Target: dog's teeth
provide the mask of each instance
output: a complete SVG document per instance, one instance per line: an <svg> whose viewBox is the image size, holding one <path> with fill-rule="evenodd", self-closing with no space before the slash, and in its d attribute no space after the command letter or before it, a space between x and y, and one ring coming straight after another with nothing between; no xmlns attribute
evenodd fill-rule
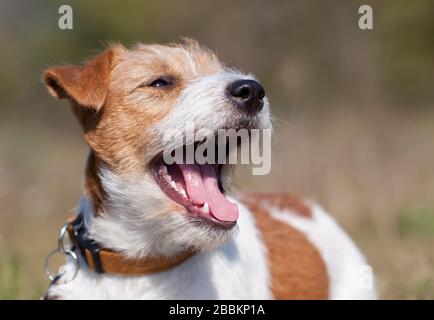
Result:
<svg viewBox="0 0 434 320"><path fill-rule="evenodd" d="M205 202L205 204L203 206L203 210L205 213L209 213L209 206L207 202Z"/></svg>
<svg viewBox="0 0 434 320"><path fill-rule="evenodd" d="M167 166L164 165L163 168L163 173L166 175L168 175L168 171Z"/></svg>
<svg viewBox="0 0 434 320"><path fill-rule="evenodd" d="M176 184L172 179L170 182L170 186L174 188L176 191Z"/></svg>
<svg viewBox="0 0 434 320"><path fill-rule="evenodd" d="M186 190L180 190L179 192L185 199L187 196L187 195L185 191Z"/></svg>

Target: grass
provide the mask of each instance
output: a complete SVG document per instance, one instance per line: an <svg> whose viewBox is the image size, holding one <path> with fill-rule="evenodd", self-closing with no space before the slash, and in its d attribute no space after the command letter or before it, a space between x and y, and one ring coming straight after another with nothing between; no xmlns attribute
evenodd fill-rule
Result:
<svg viewBox="0 0 434 320"><path fill-rule="evenodd" d="M434 208L408 207L410 208L404 208L398 215L398 221L399 229L403 237L434 237Z"/></svg>
<svg viewBox="0 0 434 320"><path fill-rule="evenodd" d="M0 299L18 299L20 296L19 292L20 290L20 264L19 259L10 256L0 252Z"/></svg>

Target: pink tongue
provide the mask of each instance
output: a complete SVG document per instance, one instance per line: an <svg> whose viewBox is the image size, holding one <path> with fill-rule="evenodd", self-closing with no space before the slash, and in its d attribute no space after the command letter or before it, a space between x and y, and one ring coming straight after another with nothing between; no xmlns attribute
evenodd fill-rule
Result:
<svg viewBox="0 0 434 320"><path fill-rule="evenodd" d="M207 200L207 195L203 183L202 178L202 174L200 168L197 164L178 164L179 167L183 175L185 181L187 194L194 204L203 205Z"/></svg>
<svg viewBox="0 0 434 320"><path fill-rule="evenodd" d="M206 202L208 203L213 216L218 220L228 222L235 222L238 218L239 214L237 205L227 200L218 187L218 181L216 173L216 167L213 165L204 164L206 165L188 164L178 164L179 167L184 177L187 193L189 197L195 204L202 205Z"/></svg>

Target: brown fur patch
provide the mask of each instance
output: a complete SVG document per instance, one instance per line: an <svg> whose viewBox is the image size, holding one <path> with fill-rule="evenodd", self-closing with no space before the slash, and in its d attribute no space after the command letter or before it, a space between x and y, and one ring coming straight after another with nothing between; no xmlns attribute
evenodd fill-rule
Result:
<svg viewBox="0 0 434 320"><path fill-rule="evenodd" d="M91 152L88 158L85 171L85 180L84 185L87 195L92 199L92 203L94 207L94 212L97 216L101 211L102 213L102 208L105 197L105 192L99 177L98 172L100 165L100 161L92 151Z"/></svg>
<svg viewBox="0 0 434 320"><path fill-rule="evenodd" d="M283 200L284 196L280 194L273 199L272 195L255 195L247 198L246 205L251 209L255 216L256 222L266 246L268 254L268 259L272 280L271 287L274 299L326 299L328 296L328 277L325 265L318 251L304 234L287 224L272 218L265 208L261 204L262 200L272 201L281 205L290 204L289 210L295 209L290 205L298 204L294 207L299 209L300 202L293 197L289 196L285 197L292 200ZM305 208L299 212L306 214Z"/></svg>
<svg viewBox="0 0 434 320"><path fill-rule="evenodd" d="M44 78L48 91L54 96L58 98L68 98L74 101L81 106L87 108L91 108L97 110L103 105L106 97L110 79L110 72L118 50L122 50L120 46L114 46L89 61L84 66L72 65L67 65L49 68L44 73Z"/></svg>

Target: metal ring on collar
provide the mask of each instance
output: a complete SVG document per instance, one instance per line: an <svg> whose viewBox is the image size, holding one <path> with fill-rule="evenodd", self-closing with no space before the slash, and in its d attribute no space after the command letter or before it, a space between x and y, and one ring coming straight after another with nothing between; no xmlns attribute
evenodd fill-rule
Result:
<svg viewBox="0 0 434 320"><path fill-rule="evenodd" d="M79 268L78 258L76 253L72 251L68 250L62 252L59 248L50 252L47 256L45 262L45 271L47 276L50 281L52 281L59 277L63 275L64 274L60 274L52 275L49 269L49 263L50 259L54 254L58 252L67 256L71 257L74 262L74 267L75 265L74 272L72 279L73 279L77 276Z"/></svg>
<svg viewBox="0 0 434 320"><path fill-rule="evenodd" d="M65 250L64 237L65 239L65 234L67 234L68 225L66 222L62 227L59 233L58 238L58 249L60 252L65 254L66 251L71 251L66 249Z"/></svg>

